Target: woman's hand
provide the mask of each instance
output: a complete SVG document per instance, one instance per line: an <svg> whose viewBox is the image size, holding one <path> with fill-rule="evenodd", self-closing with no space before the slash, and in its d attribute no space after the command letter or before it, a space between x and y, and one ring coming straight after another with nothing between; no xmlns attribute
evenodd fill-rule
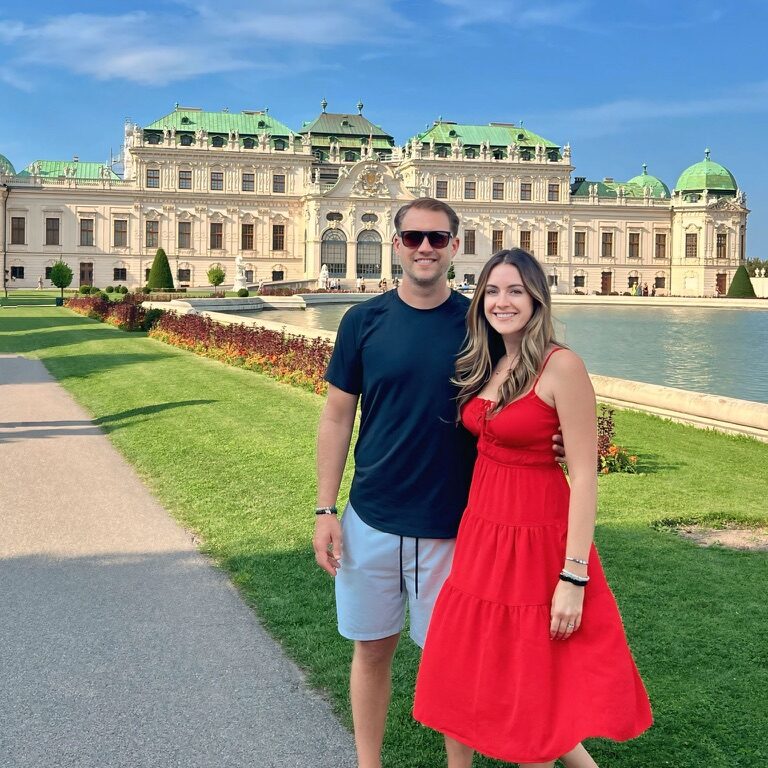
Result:
<svg viewBox="0 0 768 768"><path fill-rule="evenodd" d="M585 588L563 581L559 581L552 599L551 610L550 640L568 639L580 627Z"/></svg>

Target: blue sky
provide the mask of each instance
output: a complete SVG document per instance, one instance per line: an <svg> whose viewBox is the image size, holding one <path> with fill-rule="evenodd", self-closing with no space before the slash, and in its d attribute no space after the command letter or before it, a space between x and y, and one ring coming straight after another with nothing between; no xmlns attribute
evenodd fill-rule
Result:
<svg viewBox="0 0 768 768"><path fill-rule="evenodd" d="M0 150L20 169L37 159L105 160L120 147L124 119L146 124L171 111L175 103L212 110L270 109L276 118L295 129L315 117L325 96L329 111L353 111L359 98L365 103L364 114L393 135L400 144L439 117L465 123L518 122L558 144L571 143L577 175L625 180L640 172L643 162L672 188L682 170L703 158L705 147L736 176L750 207L748 255L768 259L768 64L766 36L768 4L765 0L552 0L375 0L141 0L131 3L102 0L40 0L34 3L0 3Z"/></svg>

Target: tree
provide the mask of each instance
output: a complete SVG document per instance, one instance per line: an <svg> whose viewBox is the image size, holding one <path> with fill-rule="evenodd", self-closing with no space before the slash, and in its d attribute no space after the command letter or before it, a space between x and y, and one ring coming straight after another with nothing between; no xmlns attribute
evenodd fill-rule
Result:
<svg viewBox="0 0 768 768"><path fill-rule="evenodd" d="M447 279L450 281L455 279L455 270L453 262L451 262L448 269L447 275Z"/></svg>
<svg viewBox="0 0 768 768"><path fill-rule="evenodd" d="M153 262L147 282L147 286L151 289L160 290L174 290L174 285L173 278L167 256L163 248L158 248L156 255Z"/></svg>
<svg viewBox="0 0 768 768"><path fill-rule="evenodd" d="M59 259L51 268L50 279L53 285L61 289L61 298L63 302L63 293L64 289L70 286L73 278L73 271L66 263Z"/></svg>
<svg viewBox="0 0 768 768"><path fill-rule="evenodd" d="M729 298L757 298L745 265L740 265L736 271L726 295Z"/></svg>
<svg viewBox="0 0 768 768"><path fill-rule="evenodd" d="M225 278L225 272L220 266L216 265L208 270L207 275L209 281L211 285L215 288L222 284Z"/></svg>

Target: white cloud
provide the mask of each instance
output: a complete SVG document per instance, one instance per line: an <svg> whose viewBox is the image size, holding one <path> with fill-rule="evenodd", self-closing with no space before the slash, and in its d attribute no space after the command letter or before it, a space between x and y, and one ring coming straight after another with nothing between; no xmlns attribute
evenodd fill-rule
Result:
<svg viewBox="0 0 768 768"><path fill-rule="evenodd" d="M244 0L231 0L225 9L209 0L179 0L171 9L156 13L140 11L115 15L77 13L51 17L35 27L8 20L0 26L0 45L5 44L11 52L10 61L26 66L54 67L104 80L121 79L144 84L159 85L201 75L248 69L277 70L293 53L301 58L328 47L367 40L373 46L384 42L387 34L381 30L407 29L409 23L393 11L387 2L367 0L312 1L308 0L269 0L256 6Z"/></svg>
<svg viewBox="0 0 768 768"><path fill-rule="evenodd" d="M768 111L768 81L761 81L741 86L728 93L722 93L685 100L620 99L600 104L533 116L533 120L545 122L562 130L568 130L571 137L588 135L597 136L618 133L627 126L681 118L704 117L722 114L762 113Z"/></svg>
<svg viewBox="0 0 768 768"><path fill-rule="evenodd" d="M451 26L463 27L490 23L500 23L515 26L568 26L580 16L585 6L585 2L573 1L553 2L513 0L488 0L481 2L474 0L437 0L450 11L446 22Z"/></svg>

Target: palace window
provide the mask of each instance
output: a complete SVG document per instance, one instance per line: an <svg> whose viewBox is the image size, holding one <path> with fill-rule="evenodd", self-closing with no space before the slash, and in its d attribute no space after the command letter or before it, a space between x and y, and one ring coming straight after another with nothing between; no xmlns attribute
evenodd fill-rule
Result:
<svg viewBox="0 0 768 768"><path fill-rule="evenodd" d="M345 152L344 158L346 162L356 162L358 158L357 153L351 150Z"/></svg>
<svg viewBox="0 0 768 768"><path fill-rule="evenodd" d="M474 255L476 253L475 236L475 229L464 229L464 254Z"/></svg>
<svg viewBox="0 0 768 768"><path fill-rule="evenodd" d="M179 282L190 282L191 278L191 268L179 268L177 272L177 278Z"/></svg>
<svg viewBox="0 0 768 768"><path fill-rule="evenodd" d="M225 142L224 138L221 136L214 136L211 141L212 146L219 148L223 147Z"/></svg>
<svg viewBox="0 0 768 768"><path fill-rule="evenodd" d="M255 188L255 177L254 173L248 172L243 172L241 182L241 187L242 191L249 192L253 192Z"/></svg>
<svg viewBox="0 0 768 768"><path fill-rule="evenodd" d="M223 249L223 223L217 222L210 222L210 249Z"/></svg>
<svg viewBox="0 0 768 768"><path fill-rule="evenodd" d="M574 234L575 238L574 243L574 257L579 257L583 258L586 257L586 231L576 231Z"/></svg>
<svg viewBox="0 0 768 768"><path fill-rule="evenodd" d="M160 188L160 170L156 168L148 168L146 171L146 188Z"/></svg>
<svg viewBox="0 0 768 768"><path fill-rule="evenodd" d="M698 239L696 233L687 233L685 239L685 258L697 258L698 253L697 252Z"/></svg>
<svg viewBox="0 0 768 768"><path fill-rule="evenodd" d="M503 249L503 230L492 230L492 252L496 252Z"/></svg>
<svg viewBox="0 0 768 768"><path fill-rule="evenodd" d="M528 253L532 253L531 242L531 230L520 230L520 248L528 252Z"/></svg>
<svg viewBox="0 0 768 768"><path fill-rule="evenodd" d="M464 282L468 285L475 285L475 274L473 273L464 273Z"/></svg>
<svg viewBox="0 0 768 768"><path fill-rule="evenodd" d="M24 279L24 274L25 270L24 266L10 266L10 277L12 280L19 279Z"/></svg>
<svg viewBox="0 0 768 768"><path fill-rule="evenodd" d="M158 145L160 142L160 135L156 133L148 133L146 139L147 137L147 144L152 145Z"/></svg>
<svg viewBox="0 0 768 768"><path fill-rule="evenodd" d="M548 186L547 199L551 202L555 202L559 201L560 197L560 189L559 184L555 183L549 183Z"/></svg>
<svg viewBox="0 0 768 768"><path fill-rule="evenodd" d="M248 137L243 140L243 145L244 149L254 149L255 145L255 140L252 138Z"/></svg>
<svg viewBox="0 0 768 768"><path fill-rule="evenodd" d="M281 139L277 139L274 143L274 149L277 151L283 151L285 150L287 145L285 141Z"/></svg>
<svg viewBox="0 0 768 768"><path fill-rule="evenodd" d="M586 276L582 274L583 275L574 275L574 288L584 288L586 281Z"/></svg>
<svg viewBox="0 0 768 768"><path fill-rule="evenodd" d="M192 135L188 134L183 134L180 138L180 142L181 146L191 146L194 140Z"/></svg>
<svg viewBox="0 0 768 768"><path fill-rule="evenodd" d="M532 182L520 182L520 201L530 201L532 198Z"/></svg>
<svg viewBox="0 0 768 768"><path fill-rule="evenodd" d="M151 267L147 267L146 269L145 267L145 276L144 281L146 282L148 281L151 270Z"/></svg>
<svg viewBox="0 0 768 768"><path fill-rule="evenodd" d="M46 218L46 226L45 245L60 245L60 219L57 217Z"/></svg>
<svg viewBox="0 0 768 768"><path fill-rule="evenodd" d="M254 242L254 224L250 223L243 223L241 226L241 250L253 250Z"/></svg>
<svg viewBox="0 0 768 768"><path fill-rule="evenodd" d="M667 237L665 233L657 233L655 236L655 258L661 259L665 259L667 255Z"/></svg>
<svg viewBox="0 0 768 768"><path fill-rule="evenodd" d="M465 157L469 159L475 159L477 155L476 154L476 150L473 148L467 148L465 152Z"/></svg>
<svg viewBox="0 0 768 768"><path fill-rule="evenodd" d="M94 219L88 218L80 219L80 246L94 246Z"/></svg>
<svg viewBox="0 0 768 768"><path fill-rule="evenodd" d="M472 181L465 181L464 188L464 199L476 199L476 182Z"/></svg>
<svg viewBox="0 0 768 768"><path fill-rule="evenodd" d="M716 258L721 259L725 259L727 256L727 233L718 233L716 239Z"/></svg>
<svg viewBox="0 0 768 768"><path fill-rule="evenodd" d="M274 224L272 227L272 251L280 251L285 250L285 224Z"/></svg>
<svg viewBox="0 0 768 768"><path fill-rule="evenodd" d="M636 232L630 232L628 239L628 254L629 258L636 259L640 258L640 233Z"/></svg>
<svg viewBox="0 0 768 768"><path fill-rule="evenodd" d="M448 195L448 180L436 180L435 195L436 199L447 199Z"/></svg>
<svg viewBox="0 0 768 768"><path fill-rule="evenodd" d="M113 241L114 247L127 247L128 243L128 221L125 219L115 219L113 222Z"/></svg>
<svg viewBox="0 0 768 768"><path fill-rule="evenodd" d="M178 222L177 243L177 247L180 249L187 249L191 248L191 222L185 221Z"/></svg>
<svg viewBox="0 0 768 768"><path fill-rule="evenodd" d="M613 232L609 232L603 231L601 237L601 256L604 258L613 258Z"/></svg>
<svg viewBox="0 0 768 768"><path fill-rule="evenodd" d="M223 172L212 171L210 175L210 189L215 191L219 191L223 190Z"/></svg>
<svg viewBox="0 0 768 768"><path fill-rule="evenodd" d="M159 245L159 221L145 221L145 246L149 248L157 248Z"/></svg>
<svg viewBox="0 0 768 768"><path fill-rule="evenodd" d="M504 183L494 181L492 185L492 200L504 200Z"/></svg>
<svg viewBox="0 0 768 768"><path fill-rule="evenodd" d="M505 154L504 150L498 149L492 151L492 156L494 160L502 160L505 158Z"/></svg>
<svg viewBox="0 0 768 768"><path fill-rule="evenodd" d="M116 281L123 281L123 282L127 280L127 268L122 267L118 268L113 268L113 280Z"/></svg>
<svg viewBox="0 0 768 768"><path fill-rule="evenodd" d="M273 193L285 193L286 189L286 176L283 174L274 174L272 181L272 189Z"/></svg>
<svg viewBox="0 0 768 768"><path fill-rule="evenodd" d="M178 189L192 189L192 170L180 170L178 177Z"/></svg>
<svg viewBox="0 0 768 768"><path fill-rule="evenodd" d="M26 222L25 217L11 217L11 245L21 245L25 244L25 226Z"/></svg>
<svg viewBox="0 0 768 768"><path fill-rule="evenodd" d="M654 287L657 289L666 289L666 276L657 276L654 280Z"/></svg>
<svg viewBox="0 0 768 768"><path fill-rule="evenodd" d="M45 272L44 277L46 280L50 280L52 275L52 266L46 266L45 268Z"/></svg>
<svg viewBox="0 0 768 768"><path fill-rule="evenodd" d="M436 147L435 155L440 158L448 158L448 148L444 146Z"/></svg>
<svg viewBox="0 0 768 768"><path fill-rule="evenodd" d="M347 252L347 244L345 235L340 229L328 229L323 234L321 244L321 263L328 267L329 276L334 277L344 277L346 274Z"/></svg>
<svg viewBox="0 0 768 768"><path fill-rule="evenodd" d="M558 256L559 244L559 232L555 231L549 231L547 234L547 256Z"/></svg>

